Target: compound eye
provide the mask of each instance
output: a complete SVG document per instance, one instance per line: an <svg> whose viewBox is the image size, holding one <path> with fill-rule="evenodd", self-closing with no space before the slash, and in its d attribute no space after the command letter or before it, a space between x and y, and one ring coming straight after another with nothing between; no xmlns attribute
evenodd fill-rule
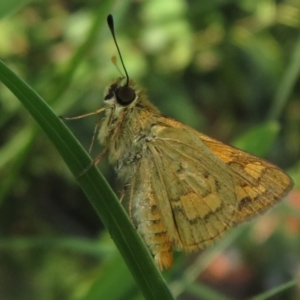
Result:
<svg viewBox="0 0 300 300"><path fill-rule="evenodd" d="M116 95L117 101L122 105L128 105L133 102L136 96L135 90L128 86L123 86L118 89Z"/></svg>

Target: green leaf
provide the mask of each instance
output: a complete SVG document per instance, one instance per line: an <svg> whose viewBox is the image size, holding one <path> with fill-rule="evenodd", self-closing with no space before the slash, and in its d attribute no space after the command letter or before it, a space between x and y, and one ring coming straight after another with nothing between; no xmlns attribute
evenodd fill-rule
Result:
<svg viewBox="0 0 300 300"><path fill-rule="evenodd" d="M236 139L233 143L234 146L257 156L262 157L266 156L266 155L272 146L276 138L279 131L279 124L274 121L271 121L252 127L249 131L243 134L240 138Z"/></svg>

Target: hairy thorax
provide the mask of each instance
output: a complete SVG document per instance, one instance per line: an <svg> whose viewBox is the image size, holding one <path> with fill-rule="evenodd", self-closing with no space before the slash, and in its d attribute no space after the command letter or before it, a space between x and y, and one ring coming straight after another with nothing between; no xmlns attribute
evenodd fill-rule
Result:
<svg viewBox="0 0 300 300"><path fill-rule="evenodd" d="M118 104L108 105L102 122L98 138L101 144L107 148L109 155L109 160L114 166L119 178L126 180L129 176L133 175L134 170L147 148L147 142L151 141L154 137L152 131L153 119L154 117L153 110L159 114L158 110L144 98L144 94L140 92L137 97L137 100L131 105L124 107Z"/></svg>

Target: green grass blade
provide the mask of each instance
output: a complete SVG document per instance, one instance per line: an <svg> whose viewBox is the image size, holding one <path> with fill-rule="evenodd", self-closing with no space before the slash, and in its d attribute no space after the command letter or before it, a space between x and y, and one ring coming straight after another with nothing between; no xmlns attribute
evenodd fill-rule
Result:
<svg viewBox="0 0 300 300"><path fill-rule="evenodd" d="M295 85L300 73L300 35L296 44L295 49L292 55L291 60L283 77L278 87L271 110L269 111L268 118L270 120L277 120L280 116L282 112Z"/></svg>
<svg viewBox="0 0 300 300"><path fill-rule="evenodd" d="M123 208L120 204L117 198L99 171L96 167L91 167L85 174L78 179L78 182L106 227L143 293L146 299L173 299L173 298L163 278L154 265L153 260L137 233ZM35 119L56 148L66 163L73 174L77 176L91 163L91 159L62 121L58 118L52 110L43 100L40 96L27 85L0 61L0 79L21 102Z"/></svg>
<svg viewBox="0 0 300 300"><path fill-rule="evenodd" d="M271 299L271 297L277 295L281 292L298 284L300 280L300 278L296 278L273 289L264 293L259 295L252 298L250 299L253 300L264 300Z"/></svg>

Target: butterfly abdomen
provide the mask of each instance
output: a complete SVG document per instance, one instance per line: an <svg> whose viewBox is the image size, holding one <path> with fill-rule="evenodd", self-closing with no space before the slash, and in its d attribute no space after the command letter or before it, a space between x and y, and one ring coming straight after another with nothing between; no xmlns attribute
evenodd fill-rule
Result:
<svg viewBox="0 0 300 300"><path fill-rule="evenodd" d="M172 265L173 261L172 248L173 244L170 240L167 230L162 220L160 212L155 202L155 199L149 195L149 198L140 198L133 201L138 202L133 209L133 219L138 231L146 244L151 253L154 257L156 263L160 270L169 269Z"/></svg>

